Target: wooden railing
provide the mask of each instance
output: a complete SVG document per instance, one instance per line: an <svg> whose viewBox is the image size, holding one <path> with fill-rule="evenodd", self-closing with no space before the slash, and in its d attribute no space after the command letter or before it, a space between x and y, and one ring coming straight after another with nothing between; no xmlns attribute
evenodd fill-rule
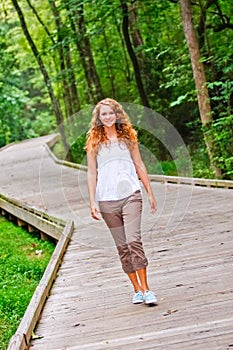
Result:
<svg viewBox="0 0 233 350"><path fill-rule="evenodd" d="M35 291L17 330L11 339L7 350L27 350L30 345L30 340L43 308L57 274L58 269L60 265L73 231L74 226L72 221L66 222L60 219L51 216L34 208L32 208L14 199L7 198L6 196L0 195L0 207L3 215L10 215L16 219L20 225L25 224L29 225L30 229L35 228L40 232L54 238L57 242L53 253L41 280Z"/></svg>
<svg viewBox="0 0 233 350"><path fill-rule="evenodd" d="M213 187L224 188L233 188L233 181L227 180L210 179L198 178L181 177L175 176L158 175L154 175L150 174L149 177L151 181L157 181L162 183L166 183L183 184L197 186Z"/></svg>
<svg viewBox="0 0 233 350"><path fill-rule="evenodd" d="M86 171L87 170L87 166L80 164L74 163L67 161L59 159L55 156L51 149L60 139L60 135L58 133L53 139L44 144L44 146L52 159L54 160L54 162L60 165L68 166L74 168Z"/></svg>
<svg viewBox="0 0 233 350"><path fill-rule="evenodd" d="M5 212L15 217L19 226L28 225L28 231L32 231L34 227L42 234L46 234L51 237L58 241L64 228L66 223L64 220L54 217L44 212L40 211L35 208L29 206L17 200L12 198L8 198L0 193L0 206L2 214L3 216Z"/></svg>
<svg viewBox="0 0 233 350"><path fill-rule="evenodd" d="M211 187L224 188L233 188L233 181L229 180L208 179L202 178L193 178L187 177L171 176L161 175L149 174L149 177L151 181L156 181L162 183L184 184L188 185L199 186ZM68 161L58 159L54 154L51 149L56 143L60 139L60 135L55 135L54 139L50 140L49 142L44 145L49 154L56 163L62 165L86 171L87 170L87 166L80 164L73 163Z"/></svg>

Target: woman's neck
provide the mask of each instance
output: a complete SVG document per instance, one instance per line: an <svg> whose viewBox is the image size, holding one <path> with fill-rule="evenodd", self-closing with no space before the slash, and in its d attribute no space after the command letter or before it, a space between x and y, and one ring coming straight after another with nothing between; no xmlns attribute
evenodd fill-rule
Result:
<svg viewBox="0 0 233 350"><path fill-rule="evenodd" d="M105 128L105 131L106 135L110 141L117 140L117 134L116 129L114 124L114 128Z"/></svg>

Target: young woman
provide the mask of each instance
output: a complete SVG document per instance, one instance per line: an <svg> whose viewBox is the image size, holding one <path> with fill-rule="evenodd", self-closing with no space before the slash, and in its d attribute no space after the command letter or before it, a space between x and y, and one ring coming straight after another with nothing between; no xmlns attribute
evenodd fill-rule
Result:
<svg viewBox="0 0 233 350"><path fill-rule="evenodd" d="M86 146L88 166L87 179L90 203L91 214L94 219L99 220L103 218L111 232L116 245L123 270L128 276L134 288L133 303L157 304L157 298L149 288L147 280L147 269L148 261L145 255L141 238L141 224L142 202L140 179L148 195L152 214L156 212L156 203L145 166L142 160L138 146L136 133L132 126L128 116L119 103L113 99L107 98L98 103L93 111L93 117L91 123L91 127L87 134L87 139Z"/></svg>

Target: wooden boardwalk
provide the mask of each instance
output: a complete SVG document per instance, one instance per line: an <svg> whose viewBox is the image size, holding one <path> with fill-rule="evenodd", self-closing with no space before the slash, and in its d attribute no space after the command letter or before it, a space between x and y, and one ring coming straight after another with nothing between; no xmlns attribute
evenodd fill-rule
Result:
<svg viewBox="0 0 233 350"><path fill-rule="evenodd" d="M151 288L156 292L159 302L155 307L131 304L132 290L126 275L122 272L116 251L109 233L103 222L97 223L90 218L87 197L86 176L84 172L56 164L49 156L43 145L52 137L48 136L9 146L0 152L1 175L0 184L0 192L60 218L74 220L75 228L71 241L66 252L56 280L46 303L30 347L34 350L74 350L91 349L144 350L148 349L171 350L233 350L233 221L232 217L233 199L233 190L198 187L187 185L172 185L153 182L152 186L158 202L158 213L154 216L150 215L148 204L144 197L143 223L142 228L144 245L149 261L148 275Z"/></svg>

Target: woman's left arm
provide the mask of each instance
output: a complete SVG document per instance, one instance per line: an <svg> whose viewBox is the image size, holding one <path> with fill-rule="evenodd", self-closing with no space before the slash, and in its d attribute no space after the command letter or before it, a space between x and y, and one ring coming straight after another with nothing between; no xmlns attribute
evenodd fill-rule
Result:
<svg viewBox="0 0 233 350"><path fill-rule="evenodd" d="M147 192L150 203L151 209L151 213L155 214L157 207L156 201L151 187L151 186L147 171L144 163L142 160L138 145L137 142L134 147L131 151L131 156L134 163L137 174Z"/></svg>

